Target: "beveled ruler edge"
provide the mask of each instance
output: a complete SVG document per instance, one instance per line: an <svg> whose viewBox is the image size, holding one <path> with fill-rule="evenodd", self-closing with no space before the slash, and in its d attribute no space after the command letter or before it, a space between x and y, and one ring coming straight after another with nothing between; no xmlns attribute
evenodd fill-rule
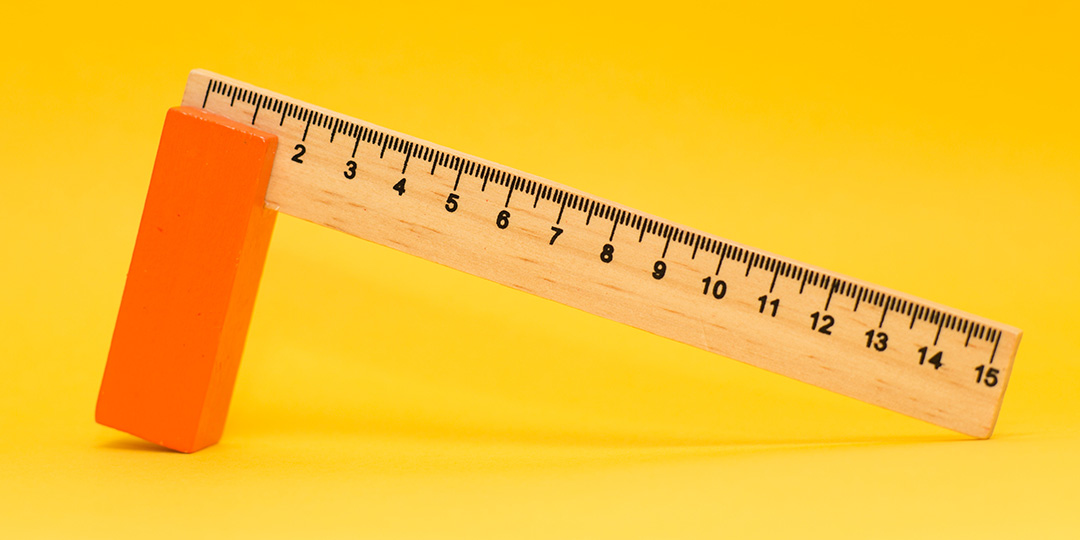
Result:
<svg viewBox="0 0 1080 540"><path fill-rule="evenodd" d="M621 205L557 183L204 70L191 71L182 104L204 109L276 134L281 141L267 196L268 207L626 324L976 437L989 437L996 423L1022 333L1019 329L947 306L744 245ZM966 335L963 351L989 353L987 362L975 366L975 387L943 382L917 373L900 390L874 370L886 368L849 362L850 374L828 369L833 360L806 354L821 366L795 367L791 358L778 361L754 349L783 345L766 339L747 348L728 339L708 339L709 332L746 332L742 328L714 330L703 313L675 313L663 326L617 307L595 305L598 297L585 298L559 290L541 290L506 277L524 268L516 261L494 269L448 253L446 245L432 247L423 235L444 234L439 228L415 223L410 237L399 231L377 231L351 223L349 217L369 219L385 201L379 199L357 204L356 187L343 184L338 175L348 159L358 180L402 176L401 184L428 175L436 184L455 171L454 194L463 176L479 183L504 186L508 214L515 190L539 202L561 201L557 225L567 210L586 214L585 228L574 231L600 238L588 229L591 220L610 222L612 243L620 226L640 233L639 244L647 238L667 239L657 263L665 259L671 242L693 251L692 260L700 253L719 258L715 275L718 283L724 261L745 266L747 280L763 271L773 275L768 297L780 278L801 281L798 296L807 288L828 297L819 313L831 319L830 302L843 297L854 302L853 321L860 304L881 310L881 329L890 313L911 318L909 330L936 324L935 348L943 332ZM978 402L974 405L962 400L934 407L913 398L907 404L904 391L937 396L965 395ZM537 264L547 264L543 249L529 245L521 258ZM672 320L701 324L700 332L669 328ZM391 174L390 160L387 151L405 160L401 172ZM305 146L303 164L292 159L294 143ZM335 164L313 162L315 155L337 154ZM421 188L420 195L446 196L446 189ZM867 350L874 344L873 324L868 324ZM390 196L387 184L387 200L407 201L401 192ZM935 353L927 340L923 361ZM510 252L525 243L496 247ZM380 224L391 218L392 210L379 216ZM639 300L633 291L621 291L624 297ZM563 257L578 262L583 254L577 253ZM906 368L889 365L890 375ZM794 337L796 342L822 336ZM515 216L529 211L514 207ZM704 297L708 298L710 283L706 281ZM766 300L762 300L761 313L767 313ZM867 376L876 378L877 383L866 383ZM482 203L499 206L487 197ZM411 159L415 169L405 173ZM677 269L674 260L664 268ZM407 189L416 194L415 181ZM401 239L419 239L411 245ZM655 285L643 280L640 287Z"/></svg>

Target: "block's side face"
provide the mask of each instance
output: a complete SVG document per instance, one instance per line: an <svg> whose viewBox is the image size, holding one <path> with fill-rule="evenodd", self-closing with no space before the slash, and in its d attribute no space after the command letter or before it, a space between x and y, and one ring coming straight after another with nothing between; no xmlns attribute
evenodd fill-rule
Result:
<svg viewBox="0 0 1080 540"><path fill-rule="evenodd" d="M265 214L263 203L276 143L276 137L193 108L175 108L168 112L99 395L97 421L180 451L193 451L208 440L198 433L208 415L224 419L229 399L211 399L210 392L223 392L217 381L234 381L240 353L222 356L222 349L242 347L246 326L229 321L250 318L251 302L237 302L235 298L253 296L260 276L251 269L261 269L274 217L255 220L251 216Z"/></svg>
<svg viewBox="0 0 1080 540"><path fill-rule="evenodd" d="M219 344L217 359L218 365L230 368L213 370L196 443L198 449L215 443L221 438L248 330L277 212L265 208L265 195L275 153L272 149L264 155L263 169L257 176L263 180L260 185L256 185L250 195L253 201L249 208L247 230L237 263L234 284L223 324L222 338Z"/></svg>

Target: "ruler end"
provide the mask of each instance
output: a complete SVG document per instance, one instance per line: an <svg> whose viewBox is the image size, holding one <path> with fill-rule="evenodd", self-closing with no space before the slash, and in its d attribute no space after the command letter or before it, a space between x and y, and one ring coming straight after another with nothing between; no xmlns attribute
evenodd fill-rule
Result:
<svg viewBox="0 0 1080 540"><path fill-rule="evenodd" d="M203 77L214 77L219 75L214 72L205 69L199 68L194 68L189 73L189 78L198 76Z"/></svg>
<svg viewBox="0 0 1080 540"><path fill-rule="evenodd" d="M1007 339L1006 347L1002 356L1002 366L1001 370L1005 375L1001 380L1002 387L1000 391L991 421L989 427L984 436L976 435L980 439L990 439L996 426L1006 392L1008 384L1011 379L1015 360L1023 334L1022 330L1012 327L1006 327L1006 335L1012 335L1011 339Z"/></svg>

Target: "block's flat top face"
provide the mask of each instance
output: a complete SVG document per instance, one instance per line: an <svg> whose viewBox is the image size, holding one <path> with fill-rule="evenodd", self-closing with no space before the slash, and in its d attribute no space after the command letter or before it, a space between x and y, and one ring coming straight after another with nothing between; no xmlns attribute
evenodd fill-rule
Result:
<svg viewBox="0 0 1080 540"><path fill-rule="evenodd" d="M197 138L210 137L234 137L242 144L265 145L272 144L276 136L253 126L214 114L199 108L182 106L171 108L167 114L179 123L177 127L179 136L192 136ZM243 166L245 160L241 158L235 161L235 166ZM238 151L237 147L228 149L233 152Z"/></svg>

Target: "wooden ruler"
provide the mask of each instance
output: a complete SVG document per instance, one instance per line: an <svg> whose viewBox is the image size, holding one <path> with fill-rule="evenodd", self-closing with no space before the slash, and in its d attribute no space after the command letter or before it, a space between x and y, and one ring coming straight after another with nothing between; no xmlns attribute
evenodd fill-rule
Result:
<svg viewBox="0 0 1080 540"><path fill-rule="evenodd" d="M976 437L991 436L1022 333L1018 329L902 293L752 248L608 201L579 190L209 72L198 70L191 72L182 102L278 135L279 144L266 198L267 207L524 291Z"/></svg>

